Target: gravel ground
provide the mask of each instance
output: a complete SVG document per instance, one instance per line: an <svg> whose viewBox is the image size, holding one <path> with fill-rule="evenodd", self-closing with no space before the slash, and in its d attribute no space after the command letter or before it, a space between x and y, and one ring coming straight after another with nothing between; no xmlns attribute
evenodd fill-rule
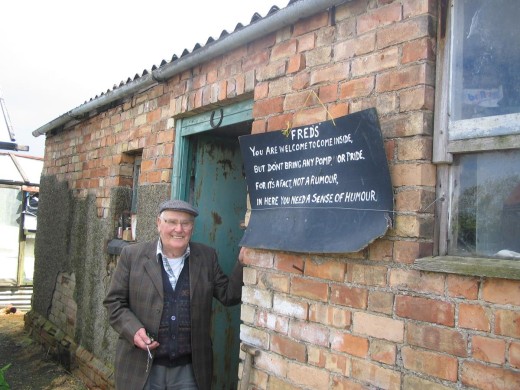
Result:
<svg viewBox="0 0 520 390"><path fill-rule="evenodd" d="M11 363L11 365L4 373L5 379L11 390L45 390L49 389L72 390L87 390L85 386L51 358L41 346L31 339L29 335L24 331L24 324L23 313L5 314L3 309L0 315L0 369ZM0 382L0 389L6 389Z"/></svg>

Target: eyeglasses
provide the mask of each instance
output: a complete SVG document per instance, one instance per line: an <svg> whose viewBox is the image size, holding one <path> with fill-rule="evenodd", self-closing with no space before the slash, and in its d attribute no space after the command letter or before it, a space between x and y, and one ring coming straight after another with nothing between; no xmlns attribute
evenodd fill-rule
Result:
<svg viewBox="0 0 520 390"><path fill-rule="evenodd" d="M180 225L183 230L188 230L192 228L194 223L193 220L180 220L182 221L171 219L166 219L162 217L159 218L164 221L169 227L174 228L175 228Z"/></svg>

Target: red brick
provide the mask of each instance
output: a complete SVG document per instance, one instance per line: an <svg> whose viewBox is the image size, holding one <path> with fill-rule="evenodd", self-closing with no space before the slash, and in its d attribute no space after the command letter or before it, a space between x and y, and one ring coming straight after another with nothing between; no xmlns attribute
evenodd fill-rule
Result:
<svg viewBox="0 0 520 390"><path fill-rule="evenodd" d="M359 334L395 342L402 342L404 338L404 322L400 320L396 320L391 318L363 312L355 312L353 315L353 332Z"/></svg>
<svg viewBox="0 0 520 390"><path fill-rule="evenodd" d="M273 273L262 273L260 279L260 283L261 287L265 287L266 289L271 290L277 292L281 292L288 293L290 286L290 280L289 276L285 274Z"/></svg>
<svg viewBox="0 0 520 390"><path fill-rule="evenodd" d="M301 20L296 23L293 28L293 36L297 37L326 26L328 25L329 21L329 17L328 12L324 12L312 16L308 18Z"/></svg>
<svg viewBox="0 0 520 390"><path fill-rule="evenodd" d="M451 355L463 357L467 357L467 341L465 336L460 332L455 330L426 325L416 324L411 322L407 324L406 331L406 342L408 344L428 349L440 352L445 352Z"/></svg>
<svg viewBox="0 0 520 390"><path fill-rule="evenodd" d="M336 331L332 331L330 337L330 345L331 349L337 351L342 352L359 357L366 357L368 353L369 342L367 338L355 336L351 334Z"/></svg>
<svg viewBox="0 0 520 390"><path fill-rule="evenodd" d="M390 279L389 283L390 287L397 288L400 290L407 290L417 292L433 293L441 296L444 291L444 285L445 275L405 269L390 269Z"/></svg>
<svg viewBox="0 0 520 390"><path fill-rule="evenodd" d="M497 310L495 313L495 333L501 335L517 338L520 338L520 312L507 310Z"/></svg>
<svg viewBox="0 0 520 390"><path fill-rule="evenodd" d="M376 91L379 93L391 91L396 91L425 84L432 86L434 83L434 73L432 67L427 64L417 64L405 67L397 71L390 71L378 74L376 80Z"/></svg>
<svg viewBox="0 0 520 390"><path fill-rule="evenodd" d="M436 17L437 13L437 2L432 0L405 0L401 3L403 3L403 17L408 18L419 15L426 14L430 14Z"/></svg>
<svg viewBox="0 0 520 390"><path fill-rule="evenodd" d="M376 340L371 340L370 345L369 352L371 359L383 363L387 364L394 365L396 361L397 351L396 344L382 340Z"/></svg>
<svg viewBox="0 0 520 390"><path fill-rule="evenodd" d="M333 376L332 379L332 385L331 390L366 390L366 386L363 385L355 382L352 380L346 377L340 376Z"/></svg>
<svg viewBox="0 0 520 390"><path fill-rule="evenodd" d="M342 282L344 281L347 267L346 263L342 261L331 260L319 261L311 261L306 261L305 275L308 276L317 278Z"/></svg>
<svg viewBox="0 0 520 390"><path fill-rule="evenodd" d="M432 245L429 243L422 243L411 241L394 241L394 261L399 263L410 264L414 262L418 258L432 255Z"/></svg>
<svg viewBox="0 0 520 390"><path fill-rule="evenodd" d="M294 127L302 126L327 120L327 111L320 105L319 107L298 111L294 116L293 128Z"/></svg>
<svg viewBox="0 0 520 390"><path fill-rule="evenodd" d="M436 168L433 164L410 163L397 164L390 167L390 171L392 179L393 185L397 187L402 186L418 185L434 187L435 183L436 173Z"/></svg>
<svg viewBox="0 0 520 390"><path fill-rule="evenodd" d="M488 279L484 281L482 292L482 299L486 301L498 304L508 304L520 306L520 281L515 280L497 279Z"/></svg>
<svg viewBox="0 0 520 390"><path fill-rule="evenodd" d="M297 41L293 39L294 40L288 40L277 44L272 48L271 53L270 60L273 61L281 59L290 57L296 53Z"/></svg>
<svg viewBox="0 0 520 390"><path fill-rule="evenodd" d="M329 336L330 330L325 326L313 323L297 321L291 321L290 326L289 332L289 336L295 339L310 343L319 346L328 346L329 340Z"/></svg>
<svg viewBox="0 0 520 390"><path fill-rule="evenodd" d="M371 386L366 386L363 388L372 388L394 390L400 389L401 385L401 374L398 372L364 360L353 359L352 364L352 377L360 381L370 384Z"/></svg>
<svg viewBox="0 0 520 390"><path fill-rule="evenodd" d="M509 351L509 358L508 360L511 365L512 366L516 368L520 368L520 342L513 342L510 344Z"/></svg>
<svg viewBox="0 0 520 390"><path fill-rule="evenodd" d="M348 272L347 281L356 284L360 284L374 286L387 286L387 266L373 266L353 263L348 265Z"/></svg>
<svg viewBox="0 0 520 390"><path fill-rule="evenodd" d="M392 314L393 310L394 294L389 292L377 291L370 291L368 301L368 309L373 312L383 313L388 315Z"/></svg>
<svg viewBox="0 0 520 390"><path fill-rule="evenodd" d="M404 368L417 372L422 373L453 382L457 380L458 362L457 358L443 354L413 349L409 347L403 347L401 352Z"/></svg>
<svg viewBox="0 0 520 390"><path fill-rule="evenodd" d="M268 80L278 79L286 74L286 61L281 60L276 62L270 63L264 67L257 70L257 78L259 82L262 82ZM287 82L289 81L281 80ZM270 89L271 91L271 84Z"/></svg>
<svg viewBox="0 0 520 390"><path fill-rule="evenodd" d="M266 121L261 119L258 119L253 122L251 130L251 134L255 134L262 133L266 132L266 126L267 122Z"/></svg>
<svg viewBox="0 0 520 390"><path fill-rule="evenodd" d="M486 362L491 363L502 365L505 363L505 358L506 344L504 340L496 339L475 335L472 338L472 357L478 360Z"/></svg>
<svg viewBox="0 0 520 390"><path fill-rule="evenodd" d="M367 305L368 295L368 290L356 287L351 287L339 285L335 285L331 287L330 303L362 309L366 309Z"/></svg>
<svg viewBox="0 0 520 390"><path fill-rule="evenodd" d="M401 237L416 238L433 239L434 221L432 215L424 214L419 214L415 215L396 215L394 223L394 234Z"/></svg>
<svg viewBox="0 0 520 390"><path fill-rule="evenodd" d="M265 310L258 310L257 317L255 321L255 326L270 329L280 334L287 334L289 327L289 321L288 317L284 316L280 316L269 312Z"/></svg>
<svg viewBox="0 0 520 390"><path fill-rule="evenodd" d="M296 54L292 56L291 56L288 63L287 69L287 73L290 74L294 73L299 72L305 69L306 65L305 56L302 54Z"/></svg>
<svg viewBox="0 0 520 390"><path fill-rule="evenodd" d="M334 373L345 374L350 372L350 358L342 354L334 353L329 351L322 348L318 348L313 346L308 346L308 363L315 366L334 372Z"/></svg>
<svg viewBox="0 0 520 390"><path fill-rule="evenodd" d="M407 318L449 326L454 326L454 307L452 303L427 298L407 296L396 296L396 314L401 317Z"/></svg>
<svg viewBox="0 0 520 390"><path fill-rule="evenodd" d="M429 161L432 159L432 151L433 153L432 144L432 138L428 137L413 137L409 138L397 139L398 161L424 160Z"/></svg>
<svg viewBox="0 0 520 390"><path fill-rule="evenodd" d="M313 280L307 278L293 277L291 282L290 293L295 296L299 296L305 298L324 302L328 301L328 284L326 283Z"/></svg>
<svg viewBox="0 0 520 390"><path fill-rule="evenodd" d="M486 309L479 305L470 304L464 303L459 304L459 312L458 325L463 328L478 330L489 332L491 328L490 320L490 316L486 313Z"/></svg>
<svg viewBox="0 0 520 390"><path fill-rule="evenodd" d="M455 275L447 275L446 283L448 295L452 297L463 298L470 300L476 300L478 295L479 282L478 278Z"/></svg>
<svg viewBox="0 0 520 390"><path fill-rule="evenodd" d="M319 91L318 95L321 102L323 104L336 101L338 98L338 88L337 84L330 84L332 85L323 86L319 88Z"/></svg>
<svg viewBox="0 0 520 390"><path fill-rule="evenodd" d="M327 67L316 69L311 71L310 85L314 85L322 83L327 83L336 82L347 79L349 76L349 63L336 63L332 65Z"/></svg>
<svg viewBox="0 0 520 390"><path fill-rule="evenodd" d="M430 86L426 86L422 85L412 89L404 90L399 93L400 101L400 111L404 112L416 110L426 110L433 111L434 107L434 88Z"/></svg>
<svg viewBox="0 0 520 390"><path fill-rule="evenodd" d="M294 91L300 91L306 89L310 84L310 71L304 71L306 72L301 72L295 75L293 79L292 87Z"/></svg>
<svg viewBox="0 0 520 390"><path fill-rule="evenodd" d="M341 84L340 95L340 99L353 99L364 96L369 96L374 89L374 79L373 75L368 77L360 78L348 81L345 83Z"/></svg>
<svg viewBox="0 0 520 390"><path fill-rule="evenodd" d="M256 85L256 86L254 90L254 99L255 101L263 99L267 97L268 95L269 87L269 83L267 82L261 82Z"/></svg>
<svg viewBox="0 0 520 390"><path fill-rule="evenodd" d="M284 130L291 127L293 119L293 115L292 113L290 114L286 114L278 115L270 117L269 118L267 122L267 131Z"/></svg>
<svg viewBox="0 0 520 390"><path fill-rule="evenodd" d="M346 59L365 54L374 51L375 47L375 33L369 33L355 38L340 42L334 46L334 60L337 61Z"/></svg>
<svg viewBox="0 0 520 390"><path fill-rule="evenodd" d="M299 255L292 254L286 253L278 253L278 251L275 255L274 268L279 271L291 273L303 274L305 265L306 258Z"/></svg>
<svg viewBox="0 0 520 390"><path fill-rule="evenodd" d="M288 363L287 377L290 381L303 386L310 389L318 389L324 385L329 383L330 378L330 374L328 371L306 365L298 364L291 362Z"/></svg>
<svg viewBox="0 0 520 390"><path fill-rule="evenodd" d="M314 49L316 44L316 38L315 33L312 32L305 35L301 36L298 37L298 52L301 53Z"/></svg>
<svg viewBox="0 0 520 390"><path fill-rule="evenodd" d="M246 265L254 265L258 267L271 268L273 267L273 263L274 261L272 253L265 251L257 250L246 248L244 252L244 258L243 260Z"/></svg>
<svg viewBox="0 0 520 390"><path fill-rule="evenodd" d="M393 253L394 242L389 240L382 239L378 239L372 243L369 247L369 260L380 261L392 261Z"/></svg>
<svg viewBox="0 0 520 390"><path fill-rule="evenodd" d="M376 40L378 48L384 48L416 39L424 37L430 37L434 38L433 34L435 29L433 19L429 16L425 15L416 18L410 19L401 23L397 23L387 27L378 30Z"/></svg>
<svg viewBox="0 0 520 390"><path fill-rule="evenodd" d="M302 362L306 362L306 349L305 345L299 342L286 337L281 336L276 334L271 335L271 341L270 343L271 347L271 351L275 352L287 358L295 360Z"/></svg>
<svg viewBox="0 0 520 390"><path fill-rule="evenodd" d="M520 388L520 372L513 371L503 368L493 367L475 362L466 361L462 363L461 380L463 385L485 390L516 390Z"/></svg>
<svg viewBox="0 0 520 390"><path fill-rule="evenodd" d="M326 325L338 328L345 329L349 328L351 324L351 311L349 310L336 307L325 304L311 304L309 308L309 320L313 322L317 322Z"/></svg>
<svg viewBox="0 0 520 390"><path fill-rule="evenodd" d="M388 69L397 67L399 63L399 51L397 47L393 47L388 49L376 52L363 57L358 57L352 61L351 71L352 77L357 77L366 75L372 73L379 73Z"/></svg>
<svg viewBox="0 0 520 390"><path fill-rule="evenodd" d="M307 107L319 104L319 100L314 93L308 91L298 92L285 95L284 110L299 110L303 107Z"/></svg>
<svg viewBox="0 0 520 390"><path fill-rule="evenodd" d="M253 117L262 117L283 112L283 105L284 99L283 95L278 97L271 98L260 100L261 101L256 101L253 107Z"/></svg>
<svg viewBox="0 0 520 390"><path fill-rule="evenodd" d="M381 128L385 137L389 138L419 135L431 135L433 128L433 122L431 113L422 111L415 111L402 114L388 116L380 119Z"/></svg>
<svg viewBox="0 0 520 390"><path fill-rule="evenodd" d="M308 310L309 304L300 300L292 298L291 296L284 294L275 294L273 301L273 311L276 313L287 316L304 320L308 319Z"/></svg>
<svg viewBox="0 0 520 390"><path fill-rule="evenodd" d="M402 211L413 211L417 212L419 211L423 211L430 205L434 202L435 198L435 193L432 188L428 189L424 188L419 189L411 187L413 188L405 188L395 194L395 210Z"/></svg>
<svg viewBox="0 0 520 390"><path fill-rule="evenodd" d="M359 35L371 30L378 29L382 27L396 22L401 20L402 11L400 3L393 3L393 4L383 7L374 10L358 17L357 20L357 31Z"/></svg>
<svg viewBox="0 0 520 390"><path fill-rule="evenodd" d="M402 51L402 55L401 62L403 64L424 60L435 61L435 40L428 38L421 39L406 43L403 47Z"/></svg>
<svg viewBox="0 0 520 390"><path fill-rule="evenodd" d="M329 115L328 119L333 119L341 117L346 115L349 114L349 104L340 102L341 103L332 104L328 106L328 109Z"/></svg>
<svg viewBox="0 0 520 390"><path fill-rule="evenodd" d="M263 50L258 52L250 53L243 61L242 67L243 73L253 69L257 69L263 65L267 64L269 60L269 50Z"/></svg>
<svg viewBox="0 0 520 390"><path fill-rule="evenodd" d="M258 355L260 356L255 357L254 362L255 368L269 372L271 375L285 377L287 372L288 360L286 360L281 356L277 354L265 352L264 351Z"/></svg>

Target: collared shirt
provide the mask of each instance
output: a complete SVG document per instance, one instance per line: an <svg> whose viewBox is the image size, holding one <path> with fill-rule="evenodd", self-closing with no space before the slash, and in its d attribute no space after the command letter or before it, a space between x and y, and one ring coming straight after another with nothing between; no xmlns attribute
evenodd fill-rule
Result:
<svg viewBox="0 0 520 390"><path fill-rule="evenodd" d="M168 276L168 278L174 291L176 286L179 276L183 269L185 260L189 257L190 253L190 248L188 244L185 253L181 257L177 258L169 258L164 255L162 248L162 243L159 238L157 246L157 262L162 260L164 268Z"/></svg>

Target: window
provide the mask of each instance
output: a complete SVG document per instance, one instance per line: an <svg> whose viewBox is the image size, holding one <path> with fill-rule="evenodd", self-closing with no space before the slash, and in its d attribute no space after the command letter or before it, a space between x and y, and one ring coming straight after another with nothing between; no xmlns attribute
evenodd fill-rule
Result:
<svg viewBox="0 0 520 390"><path fill-rule="evenodd" d="M438 83L437 88L442 97L437 108L435 129L437 162L447 162L442 188L447 188L445 194L447 212L440 223L448 227L439 236L439 254L455 256L520 259L520 73L517 68L520 61L520 46L517 41L520 34L520 8L517 0L451 0L446 49L439 64L443 64L443 81Z"/></svg>
<svg viewBox="0 0 520 390"><path fill-rule="evenodd" d="M520 128L517 124L520 117L520 74L517 69L520 58L520 48L518 44L520 12L520 8L517 0L464 0L454 2L454 15L452 49L449 136L450 140L489 136L496 136L505 134L520 133Z"/></svg>

